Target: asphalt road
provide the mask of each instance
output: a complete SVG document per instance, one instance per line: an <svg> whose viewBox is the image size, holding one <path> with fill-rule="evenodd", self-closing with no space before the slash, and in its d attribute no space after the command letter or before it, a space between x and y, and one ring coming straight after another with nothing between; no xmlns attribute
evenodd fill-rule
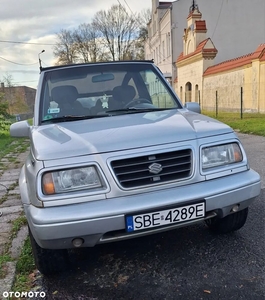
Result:
<svg viewBox="0 0 265 300"><path fill-rule="evenodd" d="M265 257L264 228L265 210L265 138L238 134L250 159L250 166L262 175L262 191L260 196L250 208L247 222L243 228L237 232L225 235L217 235L210 233L204 223L142 238L102 245L89 249L81 249L81 251L71 253L71 260L73 267L71 271L47 278L39 275L35 284L39 287L38 291L45 291L47 300L56 299L73 299L77 300L86 299L96 300L125 299L138 299L143 300L156 299L183 299L187 300L212 299L235 299L260 300L265 299L265 274L264 265Z"/></svg>

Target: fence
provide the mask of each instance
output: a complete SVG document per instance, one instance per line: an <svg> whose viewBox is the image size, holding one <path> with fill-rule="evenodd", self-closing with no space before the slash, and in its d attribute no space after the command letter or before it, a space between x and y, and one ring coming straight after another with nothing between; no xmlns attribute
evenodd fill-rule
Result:
<svg viewBox="0 0 265 300"><path fill-rule="evenodd" d="M257 89L253 89L253 86L244 85L244 87L236 85L230 85L225 87L212 88L204 89L203 94L200 100L202 109L209 111L215 111L218 115L218 111L231 112L239 112L242 117L244 112L251 113L265 113L265 96L262 91L260 91Z"/></svg>

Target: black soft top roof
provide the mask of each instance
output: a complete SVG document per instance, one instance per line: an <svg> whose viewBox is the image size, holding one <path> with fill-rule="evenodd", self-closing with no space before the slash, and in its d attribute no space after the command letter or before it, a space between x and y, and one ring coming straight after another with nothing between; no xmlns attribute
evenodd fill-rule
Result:
<svg viewBox="0 0 265 300"><path fill-rule="evenodd" d="M65 68L75 66L85 66L90 65L107 64L114 64L131 63L154 63L154 61L152 60L123 60L119 61L112 61L94 62L85 63L73 64L61 65L46 67L41 67L40 69L41 73L43 71L55 69Z"/></svg>

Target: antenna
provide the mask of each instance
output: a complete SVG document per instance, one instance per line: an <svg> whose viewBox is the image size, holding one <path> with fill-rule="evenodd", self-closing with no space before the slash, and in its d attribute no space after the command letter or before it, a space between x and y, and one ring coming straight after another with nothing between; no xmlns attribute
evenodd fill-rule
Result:
<svg viewBox="0 0 265 300"><path fill-rule="evenodd" d="M40 72L42 71L42 67L41 63L40 54L43 54L41 53L45 52L45 50L42 50L38 55L39 60L39 64Z"/></svg>

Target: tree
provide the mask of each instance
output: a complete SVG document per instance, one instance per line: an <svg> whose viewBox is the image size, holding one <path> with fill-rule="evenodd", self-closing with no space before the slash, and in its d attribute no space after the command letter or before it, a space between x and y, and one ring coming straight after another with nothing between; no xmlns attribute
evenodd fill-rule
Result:
<svg viewBox="0 0 265 300"><path fill-rule="evenodd" d="M8 87L13 87L14 85L13 83L14 79L13 81L13 76L7 72L3 77L2 82Z"/></svg>
<svg viewBox="0 0 265 300"><path fill-rule="evenodd" d="M84 62L91 62L113 60L121 60L144 59L144 45L147 35L147 22L151 19L151 14L150 10L144 10L141 14L135 15L132 12L131 16L122 5L114 5L107 11L102 10L96 13L91 23L86 23L80 24L75 30L61 30L57 35L57 42L54 48L54 54L58 59L56 64L68 64Z"/></svg>
<svg viewBox="0 0 265 300"><path fill-rule="evenodd" d="M81 62L94 62L104 60L105 55L100 43L99 34L91 24L87 23L83 23L73 32L73 36L74 42L76 46L76 51L79 57Z"/></svg>
<svg viewBox="0 0 265 300"><path fill-rule="evenodd" d="M5 87L4 90L5 91L0 94L0 102L1 106L0 109L4 114L4 115L8 114L10 115L28 112L29 108L27 104L25 103L24 96L18 88L14 86L13 81L13 76L8 73L6 73L1 81L5 83Z"/></svg>
<svg viewBox="0 0 265 300"><path fill-rule="evenodd" d="M118 60L131 59L131 54L135 44L135 39L137 38L138 26L137 21L137 17L131 16L127 13L125 8L121 5L114 5L107 11L102 10L96 13L92 23L94 28L101 33L102 40L103 46L107 48L110 54L113 61Z"/></svg>
<svg viewBox="0 0 265 300"><path fill-rule="evenodd" d="M7 117L8 115L8 105L7 101L4 100L4 93L0 93L0 116L3 115L1 116Z"/></svg>
<svg viewBox="0 0 265 300"><path fill-rule="evenodd" d="M56 45L54 48L54 56L58 58L56 65L60 65L78 63L96 62L102 60L107 60L108 56L104 53L100 43L98 34L91 24L87 23L82 23L84 24L80 24L78 28L71 31L69 30L61 30L57 35L57 40Z"/></svg>
<svg viewBox="0 0 265 300"><path fill-rule="evenodd" d="M12 90L13 84L13 77L11 74L7 73L3 76L2 81L8 89L5 88L4 91L2 98L2 107L3 111L4 111L10 115L12 114L12 109L14 101L14 95Z"/></svg>
<svg viewBox="0 0 265 300"><path fill-rule="evenodd" d="M139 59L140 60L145 58L145 50L144 46L146 41L148 37L148 33L147 24L150 20L151 18L151 10L149 9L147 9L142 11L139 17L139 24L140 28L139 29L138 38L136 42L136 47L137 51L135 51L135 59Z"/></svg>
<svg viewBox="0 0 265 300"><path fill-rule="evenodd" d="M56 45L54 48L54 53L55 57L58 57L57 65L66 64L70 64L78 62L78 58L77 51L74 38L74 35L72 31L62 29L57 35L58 42L57 40Z"/></svg>

